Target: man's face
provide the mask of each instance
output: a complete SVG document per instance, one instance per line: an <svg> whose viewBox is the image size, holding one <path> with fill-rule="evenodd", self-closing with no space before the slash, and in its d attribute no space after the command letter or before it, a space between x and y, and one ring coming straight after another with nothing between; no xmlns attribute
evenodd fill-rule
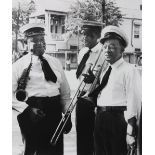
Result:
<svg viewBox="0 0 155 155"><path fill-rule="evenodd" d="M43 55L46 49L46 47L44 35L35 35L37 36L33 36L32 40L31 40L33 44L33 49L32 50L34 55L40 56L38 55Z"/></svg>
<svg viewBox="0 0 155 155"><path fill-rule="evenodd" d="M105 57L106 61L107 61L111 64L113 64L114 63L122 57L123 49L123 48L120 43L117 39L109 39L105 41L103 45L104 53L105 51Z"/></svg>
<svg viewBox="0 0 155 155"><path fill-rule="evenodd" d="M84 36L85 47L88 47L90 49L94 47L97 43L98 36L97 35L97 34L91 32L89 33L85 33Z"/></svg>

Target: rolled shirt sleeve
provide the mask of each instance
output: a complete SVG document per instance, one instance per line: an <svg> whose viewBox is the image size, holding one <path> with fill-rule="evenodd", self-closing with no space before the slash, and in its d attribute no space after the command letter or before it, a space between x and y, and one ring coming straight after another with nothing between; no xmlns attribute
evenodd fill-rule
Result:
<svg viewBox="0 0 155 155"><path fill-rule="evenodd" d="M141 93L142 89L141 91L142 87L142 84L141 77L136 67L134 67L128 72L126 80L126 88L127 104L127 108L126 119L129 120L130 118L135 117L137 119L140 113L142 97L142 91Z"/></svg>

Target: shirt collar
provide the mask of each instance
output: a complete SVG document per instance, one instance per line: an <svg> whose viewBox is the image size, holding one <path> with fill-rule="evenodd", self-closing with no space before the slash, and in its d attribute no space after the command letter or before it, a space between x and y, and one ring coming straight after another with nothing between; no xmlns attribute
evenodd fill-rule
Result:
<svg viewBox="0 0 155 155"><path fill-rule="evenodd" d="M32 55L33 60L38 60L38 56L37 56L33 54Z"/></svg>
<svg viewBox="0 0 155 155"><path fill-rule="evenodd" d="M38 56L33 54L32 53L32 57L36 60L38 59ZM45 53L41 56L45 57L47 55Z"/></svg>
<svg viewBox="0 0 155 155"><path fill-rule="evenodd" d="M121 64L125 61L124 60L122 56L121 58L111 65L112 68L116 68Z"/></svg>
<svg viewBox="0 0 155 155"><path fill-rule="evenodd" d="M100 46L100 43L98 43L98 44L94 46L91 50L93 52L97 52Z"/></svg>

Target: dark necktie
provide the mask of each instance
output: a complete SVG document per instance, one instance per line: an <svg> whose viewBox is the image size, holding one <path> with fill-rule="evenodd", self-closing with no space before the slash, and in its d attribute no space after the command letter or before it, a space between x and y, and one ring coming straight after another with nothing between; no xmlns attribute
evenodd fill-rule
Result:
<svg viewBox="0 0 155 155"><path fill-rule="evenodd" d="M57 79L56 75L55 74L49 65L49 64L45 58L41 55L40 57L39 55L39 58L41 62L42 69L46 80L48 81L52 81L52 82L56 83Z"/></svg>
<svg viewBox="0 0 155 155"><path fill-rule="evenodd" d="M88 52L84 54L84 55L79 65L78 66L76 73L76 75L77 79L78 79L82 72L85 66L87 60L88 60L91 50L88 50Z"/></svg>
<svg viewBox="0 0 155 155"><path fill-rule="evenodd" d="M88 95L91 96L97 97L101 90L107 85L110 74L112 69L110 65L109 67L102 79L102 81L100 85L95 89L94 90L91 94Z"/></svg>

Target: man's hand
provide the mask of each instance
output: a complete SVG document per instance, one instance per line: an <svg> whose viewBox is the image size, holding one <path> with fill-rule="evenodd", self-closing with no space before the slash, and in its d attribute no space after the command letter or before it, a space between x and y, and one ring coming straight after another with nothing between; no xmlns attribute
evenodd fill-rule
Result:
<svg viewBox="0 0 155 155"><path fill-rule="evenodd" d="M136 142L136 138L128 134L127 134L126 138L127 144L128 154L132 154L132 155L136 154L136 145L137 147Z"/></svg>
<svg viewBox="0 0 155 155"><path fill-rule="evenodd" d="M92 69L89 69L88 74L82 74L84 77L84 82L88 84L93 83L93 82L95 78L95 77L92 71L90 70Z"/></svg>
<svg viewBox="0 0 155 155"><path fill-rule="evenodd" d="M41 110L37 108L30 108L30 112L29 115L32 122L36 122L40 121L44 116L45 118L45 113Z"/></svg>
<svg viewBox="0 0 155 155"><path fill-rule="evenodd" d="M132 120L131 118L129 122L128 120L127 130L127 134L126 139L128 147L131 148L135 146L136 144L136 132L137 134L136 129L136 122L135 118L132 118Z"/></svg>
<svg viewBox="0 0 155 155"><path fill-rule="evenodd" d="M128 146L133 147L134 146L136 142L135 137L132 136L127 134L126 138L127 144Z"/></svg>

